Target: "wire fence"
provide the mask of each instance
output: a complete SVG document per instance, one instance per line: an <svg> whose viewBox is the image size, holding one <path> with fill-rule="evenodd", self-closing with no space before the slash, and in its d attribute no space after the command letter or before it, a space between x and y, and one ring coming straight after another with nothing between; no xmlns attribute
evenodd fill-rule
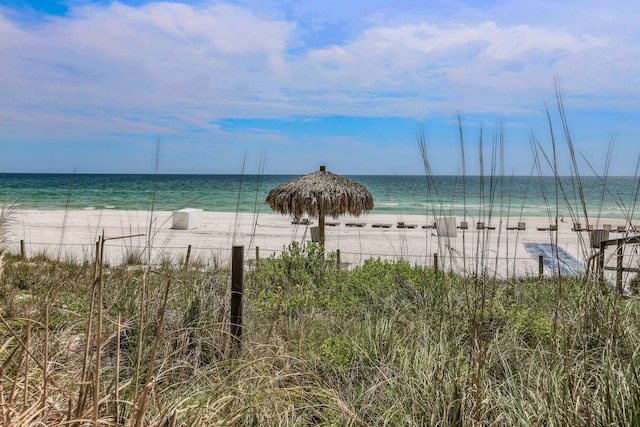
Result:
<svg viewBox="0 0 640 427"><path fill-rule="evenodd" d="M465 256L455 251L440 247L432 253L392 253L381 251L353 251L335 248L333 257L341 268L354 268L361 265L368 260L375 259L392 262L403 261L410 264L470 275L491 275L501 279L509 279L527 277L577 276L597 270L596 259L592 253L586 253L578 259L571 260L577 265L567 270L568 261L551 250L537 255L520 251L501 257L495 254L486 254L474 257ZM180 265L191 262L204 265L229 266L231 262L233 246L154 244L152 240L120 239L106 242L104 256L105 262L115 265L121 263L159 264L168 262ZM92 262L95 258L97 251L97 244L79 243L57 243L21 240L9 245L9 251L27 258L41 255L56 259ZM628 247L621 251L619 247L602 258L603 269L600 273L605 281L620 287L629 282L638 272L638 245ZM263 259L280 256L287 248L283 246L277 247L248 245L244 247L244 262L250 264Z"/></svg>

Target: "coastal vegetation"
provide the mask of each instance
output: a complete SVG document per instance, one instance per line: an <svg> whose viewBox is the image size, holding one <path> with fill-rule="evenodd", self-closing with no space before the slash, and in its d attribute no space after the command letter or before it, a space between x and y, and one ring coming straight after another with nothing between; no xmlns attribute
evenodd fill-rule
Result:
<svg viewBox="0 0 640 427"><path fill-rule="evenodd" d="M338 269L333 253L324 257L320 246L293 244L281 254L248 266L245 280L244 333L239 347L229 335L230 269L198 259L185 266L164 262L155 266L128 264L103 266L101 307L97 306L99 266L92 262L63 261L37 256L27 259L5 253L0 286L0 392L2 425L151 425L155 426L230 425L638 425L640 389L637 367L640 344L640 311L637 300L621 296L590 279L526 278L504 281L482 276L465 277L399 261L391 262L372 259L353 269Z"/></svg>

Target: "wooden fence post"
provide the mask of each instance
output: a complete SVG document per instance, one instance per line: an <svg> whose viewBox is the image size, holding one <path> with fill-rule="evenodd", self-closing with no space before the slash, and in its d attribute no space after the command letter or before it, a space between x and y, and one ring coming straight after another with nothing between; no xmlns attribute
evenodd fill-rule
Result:
<svg viewBox="0 0 640 427"><path fill-rule="evenodd" d="M256 246L255 250L255 254L256 264L259 263L260 259L260 250L259 246Z"/></svg>
<svg viewBox="0 0 640 427"><path fill-rule="evenodd" d="M439 254L435 253L433 255L433 260L434 270L437 276L438 272L438 255Z"/></svg>
<svg viewBox="0 0 640 427"><path fill-rule="evenodd" d="M340 268L341 260L341 256L340 249L337 249L336 252L336 265L339 269Z"/></svg>
<svg viewBox="0 0 640 427"><path fill-rule="evenodd" d="M538 267L539 279L542 279L544 272L544 257L541 253L538 258Z"/></svg>
<svg viewBox="0 0 640 427"><path fill-rule="evenodd" d="M622 294L623 290L622 280L623 276L623 248L622 241L618 239L616 251L617 253L616 277L616 287L619 294Z"/></svg>
<svg viewBox="0 0 640 427"><path fill-rule="evenodd" d="M22 258L26 258L26 255L25 244L24 240L20 240L20 250L21 256Z"/></svg>
<svg viewBox="0 0 640 427"><path fill-rule="evenodd" d="M602 240L599 244L599 249L600 251L598 255L598 265L599 279L601 284L604 284L604 278L605 256L605 251L606 245L604 240Z"/></svg>
<svg viewBox="0 0 640 427"><path fill-rule="evenodd" d="M184 269L186 270L188 267L190 260L191 251L192 247L191 245L188 245L187 251L184 264Z"/></svg>
<svg viewBox="0 0 640 427"><path fill-rule="evenodd" d="M241 343L242 329L242 311L243 283L244 276L243 267L244 263L243 259L244 251L244 246L233 246L232 251L231 303L231 316L230 320L231 324L230 331L231 335L235 342L234 345L238 347Z"/></svg>

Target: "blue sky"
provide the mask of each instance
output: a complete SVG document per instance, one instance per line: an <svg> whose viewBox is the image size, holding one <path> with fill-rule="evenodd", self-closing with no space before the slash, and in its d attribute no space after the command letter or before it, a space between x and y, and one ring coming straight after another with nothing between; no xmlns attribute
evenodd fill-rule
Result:
<svg viewBox="0 0 640 427"><path fill-rule="evenodd" d="M505 174L529 175L534 158L531 141L534 137L548 154L552 148L546 109L552 114L561 173L570 173L568 155L556 104L556 85L560 89L582 173L635 175L640 149L638 142L640 115L640 1L510 1L308 0L180 1L0 0L0 172L154 173L157 145L160 149L158 170L163 173L308 173L324 163L329 170L345 174L424 174L424 167L416 137L424 129L431 168L437 174L462 174L458 121L460 115L465 144L466 174L479 172L479 141L482 136L485 170L490 169L492 146L502 132L504 161L495 161Z"/></svg>

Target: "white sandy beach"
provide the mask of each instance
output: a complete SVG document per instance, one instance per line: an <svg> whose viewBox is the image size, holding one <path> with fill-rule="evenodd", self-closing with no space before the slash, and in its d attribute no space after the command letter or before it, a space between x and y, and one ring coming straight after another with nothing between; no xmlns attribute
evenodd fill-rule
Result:
<svg viewBox="0 0 640 427"><path fill-rule="evenodd" d="M107 240L105 254L107 262L120 262L130 253L142 253L147 260L150 246L152 263L168 258L181 263L191 245L191 257L209 263L215 259L222 263L228 263L232 246L241 244L245 249L245 259L255 259L258 247L260 259L277 253L294 241L305 243L311 240L310 226L293 224L290 217L272 213L266 214L204 212L198 227L187 230L172 229L172 211L157 212L108 210L79 210L65 211L19 210L14 213L10 236L10 251L19 253L22 239L27 257L42 253L61 258L93 259L97 238L103 233ZM456 237L442 237L436 229L422 227L435 221L432 216L364 215L358 218L344 217L334 220L339 225L326 227L326 251L340 251L341 262L355 266L372 257L393 260L404 259L413 264L432 265L437 253L439 267L459 271L496 273L500 277L508 277L538 274L538 261L527 252L524 243L555 243L581 262L592 253L589 243L589 233L572 231L572 222L559 221L557 231L539 231L538 227L549 227L549 218L500 218L484 219L485 225L494 226L491 230L476 230L477 218L466 218L470 229L456 231ZM609 223L615 229L617 225L624 225L621 220L600 220L596 227ZM516 226L518 222L525 222L526 230L507 229ZM630 256L634 251L624 251L629 253L624 263L638 263ZM415 225L415 228L397 228L398 222ZM625 237L624 233L611 232L610 238ZM372 224L388 224L390 228L376 228ZM348 227L346 223L366 224L361 227ZM317 225L317 219L311 218L312 226ZM456 226L464 219L457 217Z"/></svg>

